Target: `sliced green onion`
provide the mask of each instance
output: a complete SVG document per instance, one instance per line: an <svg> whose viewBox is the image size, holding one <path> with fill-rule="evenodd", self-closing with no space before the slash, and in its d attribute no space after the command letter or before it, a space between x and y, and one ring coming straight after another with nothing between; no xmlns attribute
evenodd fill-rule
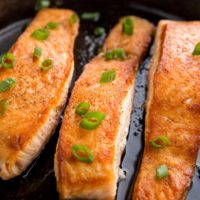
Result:
<svg viewBox="0 0 200 200"><path fill-rule="evenodd" d="M103 72L101 76L100 83L106 83L111 82L115 79L116 75L116 71L114 70L111 70Z"/></svg>
<svg viewBox="0 0 200 200"><path fill-rule="evenodd" d="M5 92L14 87L16 83L16 80L13 78L7 78L1 81L0 82L0 92Z"/></svg>
<svg viewBox="0 0 200 200"><path fill-rule="evenodd" d="M54 22L49 22L45 27L46 29L50 29L53 30L57 28L59 24L60 23Z"/></svg>
<svg viewBox="0 0 200 200"><path fill-rule="evenodd" d="M11 53L6 53L2 55L1 58L0 63L2 67L6 69L13 68L13 67L15 63L15 56Z"/></svg>
<svg viewBox="0 0 200 200"><path fill-rule="evenodd" d="M101 36L105 34L105 29L102 27L96 27L94 31L94 34L97 36Z"/></svg>
<svg viewBox="0 0 200 200"><path fill-rule="evenodd" d="M49 29L43 29L39 28L41 29L36 29L31 35L31 37L35 38L33 39L42 40L40 41L45 40L49 37L50 34L48 30Z"/></svg>
<svg viewBox="0 0 200 200"><path fill-rule="evenodd" d="M168 175L168 169L166 165L160 165L156 170L156 178L161 179L166 178Z"/></svg>
<svg viewBox="0 0 200 200"><path fill-rule="evenodd" d="M125 59L126 58L126 54L124 50L124 49L119 48L114 50L113 58L116 59Z"/></svg>
<svg viewBox="0 0 200 200"><path fill-rule="evenodd" d="M116 48L118 49L109 50L106 52L105 52L103 56L104 56L106 60L118 59L122 60L126 58L127 57L125 52L124 49L120 48Z"/></svg>
<svg viewBox="0 0 200 200"><path fill-rule="evenodd" d="M200 55L200 42L198 43L197 43L193 51L192 55Z"/></svg>
<svg viewBox="0 0 200 200"><path fill-rule="evenodd" d="M150 140L150 145L154 148L162 148L170 144L170 141L168 137L164 135L160 135L155 139Z"/></svg>
<svg viewBox="0 0 200 200"><path fill-rule="evenodd" d="M81 104L80 102L76 108L76 112L75 110L76 114L82 115L87 113L90 107L90 104L86 102L81 102Z"/></svg>
<svg viewBox="0 0 200 200"><path fill-rule="evenodd" d="M111 50L107 50L109 51L106 51L103 55L106 60L110 60L114 59L113 56L113 51Z"/></svg>
<svg viewBox="0 0 200 200"><path fill-rule="evenodd" d="M100 13L98 12L86 12L82 14L81 17L83 20L87 20L98 21L100 17Z"/></svg>
<svg viewBox="0 0 200 200"><path fill-rule="evenodd" d="M82 162L88 163L92 163L94 160L94 156L92 152L87 146L81 145L75 144L77 145L73 145L72 148L72 155L77 159Z"/></svg>
<svg viewBox="0 0 200 200"><path fill-rule="evenodd" d="M73 24L77 22L79 18L77 14L72 14L69 20L71 24Z"/></svg>
<svg viewBox="0 0 200 200"><path fill-rule="evenodd" d="M35 47L34 50L33 56L35 59L39 59L40 58L42 53L42 49L39 47Z"/></svg>
<svg viewBox="0 0 200 200"><path fill-rule="evenodd" d="M63 5L64 1L62 0L56 0L55 3L56 7L61 7Z"/></svg>
<svg viewBox="0 0 200 200"><path fill-rule="evenodd" d="M122 32L127 35L131 36L133 33L133 20L131 19L132 18L126 17L123 22L122 25Z"/></svg>
<svg viewBox="0 0 200 200"><path fill-rule="evenodd" d="M37 0L35 7L35 10L40 10L44 8L46 8L50 6L50 1L48 0Z"/></svg>
<svg viewBox="0 0 200 200"><path fill-rule="evenodd" d="M7 99L2 99L4 100L0 100L0 117L3 116L6 111L7 111L9 104Z"/></svg>
<svg viewBox="0 0 200 200"><path fill-rule="evenodd" d="M104 113L100 112L99 112L93 111L95 112L89 112L85 115L80 124L81 127L88 130L92 130L97 128L101 123L104 119L106 115Z"/></svg>
<svg viewBox="0 0 200 200"><path fill-rule="evenodd" d="M52 59L47 59L43 61L41 65L41 69L44 71L46 71L50 70L53 66L53 64L54 64Z"/></svg>

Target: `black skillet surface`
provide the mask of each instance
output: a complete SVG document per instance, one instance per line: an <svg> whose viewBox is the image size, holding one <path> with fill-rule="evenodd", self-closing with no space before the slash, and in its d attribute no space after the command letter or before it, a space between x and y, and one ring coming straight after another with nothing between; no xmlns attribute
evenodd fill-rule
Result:
<svg viewBox="0 0 200 200"><path fill-rule="evenodd" d="M84 65L96 54L103 43L105 36L99 37L95 37L93 33L95 26L104 26L108 32L121 16L131 14L140 16L148 19L155 24L162 18L181 20L183 16L186 19L194 19L191 14L187 12L184 14L183 10L177 11L181 17L136 3L126 1L122 2L104 1L77 0L72 1L68 0L62 7L70 8L73 9L79 13L86 11L97 11L101 12L101 18L99 22L95 23L91 22L81 21L80 33L77 39L75 47L75 60L76 71L74 77L74 81L76 80L82 71ZM57 130L41 154L21 176L8 181L0 181L0 199L5 200L58 200L58 195L56 191L56 186L53 168L53 161L56 143L58 138L60 123L59 124ZM134 103L135 107L132 115L131 122L127 144L121 166L126 172L126 179L119 181L117 195L116 199L119 200L131 199L132 188L136 177L142 155L143 145L144 115L144 104L146 96L146 77L148 72L149 56L148 52L145 60L141 65L137 74L137 78L135 92L135 98ZM7 51L24 29L31 19L25 19L24 21L19 21L0 31L0 53ZM198 169L196 168L192 186L188 195L187 200L196 200L200 199L198 193L200 182ZM142 0L146 5L152 1ZM162 5L160 0L160 7L167 8L167 5ZM28 13L20 15L34 17ZM194 16L199 16L194 8ZM184 6L186 12L188 8L186 5L185 3ZM156 5L157 1L153 0L152 3ZM197 1L192 1L191 4L192 5ZM172 1L168 1L171 6ZM30 9L30 5L26 7ZM33 11L28 12L33 14ZM170 9L174 11L175 8ZM200 7L200 4L196 7Z"/></svg>

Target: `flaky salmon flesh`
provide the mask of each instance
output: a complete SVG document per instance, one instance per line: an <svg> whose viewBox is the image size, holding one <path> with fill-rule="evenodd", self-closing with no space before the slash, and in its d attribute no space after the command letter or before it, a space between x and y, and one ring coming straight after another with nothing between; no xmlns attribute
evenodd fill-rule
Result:
<svg viewBox="0 0 200 200"><path fill-rule="evenodd" d="M151 35L154 29L153 25L149 22L143 19L133 16L128 16L128 19L132 21L134 25L134 30L132 34L128 35L122 32L122 26L127 17L122 18L119 22L111 31L108 36L103 47L103 53L101 53L86 65L82 74L77 81L71 95L64 117L57 146L55 157L55 171L57 182L57 187L61 199L74 199L78 198L85 199L95 199L110 200L115 198L117 183L119 176L119 166L123 150L125 146L130 120L130 116L133 104L134 88L135 78L139 63L141 62L151 40ZM77 114L76 111L77 107L82 101L90 105L89 112L101 112L104 118L99 126L92 130L88 130L84 128L84 122L82 126L80 124L84 117ZM84 145L92 151L91 158L95 157L91 163L85 163L75 158L72 150L79 147L73 145ZM105 52L120 48L123 49L126 56L122 55L124 59L112 59L105 57ZM108 82L101 82L107 80L105 74L110 71L112 75Z"/></svg>
<svg viewBox="0 0 200 200"><path fill-rule="evenodd" d="M141 167L136 182L133 193L133 200L184 200L189 189L194 171L200 140L200 57L194 54L195 45L200 41L200 22L179 22L163 20L159 22L150 69L147 108L146 112L145 135L145 147Z"/></svg>
<svg viewBox="0 0 200 200"><path fill-rule="evenodd" d="M71 80L74 68L73 49L75 39L78 33L79 21L70 20L76 16L74 12L70 10L58 9L45 9L40 11L25 31L11 48L9 52L15 57L15 62L13 68L7 69L0 67L0 82L7 80L15 80L15 86L5 91L0 90L0 102L6 102L7 108L4 114L0 116L0 178L5 179L9 179L22 173L31 162L39 154L50 137L57 124L61 112L66 101L68 90ZM34 52L35 48L41 49L41 56L37 59L34 58ZM5 110L5 104L0 106L0 111ZM45 66L44 60L50 60L51 62L47 61ZM48 32L48 39L47 36L46 32ZM49 66L51 69L47 70Z"/></svg>

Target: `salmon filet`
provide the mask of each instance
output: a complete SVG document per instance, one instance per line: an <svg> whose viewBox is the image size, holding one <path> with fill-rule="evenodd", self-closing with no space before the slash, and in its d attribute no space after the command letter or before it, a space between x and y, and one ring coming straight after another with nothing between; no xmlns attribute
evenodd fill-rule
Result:
<svg viewBox="0 0 200 200"><path fill-rule="evenodd" d="M132 34L128 32L128 35L122 32L123 24L127 17L121 19L119 23L113 28L105 42L103 48L103 52L93 59L90 63L86 65L82 74L76 83L69 101L64 117L57 146L55 157L55 173L57 181L57 187L61 199L74 199L78 198L85 199L114 199L116 193L117 183L119 175L119 167L121 156L125 146L133 103L135 76L139 65L147 49L151 39L151 34L154 28L152 24L145 20L134 16L129 16L128 20L133 22L134 30ZM81 103L85 103L89 107L87 115L81 115L77 114L77 106ZM95 111L97 116L101 116L101 123L95 128L90 126L90 123L96 123L95 117L91 117L91 121L87 122L86 116L93 115ZM90 151L90 159L84 158L77 159L78 155L75 154L77 148L81 148L82 154L87 153L83 151ZM117 51L116 55L109 55L113 50ZM118 53L124 58L119 60ZM129 27L127 31L131 31ZM106 76L110 73L110 76Z"/></svg>
<svg viewBox="0 0 200 200"><path fill-rule="evenodd" d="M200 22L177 22L164 20L159 23L154 47L153 56L150 67L149 87L146 114L145 141L145 147L142 162L133 193L133 200L181 200L185 199L188 190L191 183L200 142L200 61L200 57L192 54L196 45L200 40ZM161 135L164 140L157 140ZM151 144L156 141L156 139L158 143Z"/></svg>
<svg viewBox="0 0 200 200"><path fill-rule="evenodd" d="M1 83L9 77L15 80L15 86L6 91L0 91L0 101L6 100L8 105L4 114L0 116L0 177L6 180L21 174L26 168L41 151L50 137L57 124L61 112L66 101L68 90L70 84L74 69L73 51L74 41L78 33L79 23L70 19L75 17L74 11L61 9L45 9L39 12L31 24L19 38L9 51L15 58L15 63L12 69L6 69L1 66L0 71L0 79ZM42 52L39 59L34 59L34 49L39 47ZM47 61L46 65L42 62L51 58L51 62ZM42 29L45 33L38 33L38 29ZM44 39L46 31L50 35ZM52 67L50 69L40 67Z"/></svg>

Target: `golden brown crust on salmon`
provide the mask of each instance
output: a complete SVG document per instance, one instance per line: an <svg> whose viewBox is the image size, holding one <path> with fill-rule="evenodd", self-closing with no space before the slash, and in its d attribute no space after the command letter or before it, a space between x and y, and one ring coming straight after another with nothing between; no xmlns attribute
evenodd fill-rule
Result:
<svg viewBox="0 0 200 200"><path fill-rule="evenodd" d="M137 17L131 17L134 21L134 34L131 36L124 35L121 30L122 28L122 20L113 28L108 37L103 48L104 51L116 48L123 48L127 52L128 56L125 60L111 60L107 61L100 55L94 58L90 63L86 65L84 71L76 83L67 107L61 129L55 157L55 172L57 180L57 188L60 194L60 199L71 199L75 198L90 199L114 199L115 197L117 182L119 174L119 164L124 147L130 121L130 114L132 109L135 77L138 66L150 42L153 29L153 25L147 21ZM75 113L75 109L78 104L84 101L91 104L90 111L100 111L106 114L105 118L98 128L91 131L83 129L79 125L81 117ZM92 151L94 155L94 162L89 164L78 161L72 155L71 147L75 144L80 144L88 146ZM116 76L115 80L109 83L100 84L100 77L105 70L116 70Z"/></svg>
<svg viewBox="0 0 200 200"><path fill-rule="evenodd" d="M16 58L16 62L13 69L6 70L0 67L0 80L10 77L15 78L17 82L15 87L6 92L0 92L0 99L8 99L9 103L8 109L0 119L0 177L3 179L8 179L18 175L23 171L40 152L50 137L58 121L62 109L66 101L68 90L71 80L74 68L73 53L74 40L78 32L79 22L71 24L70 18L74 13L73 11L61 9L45 9L40 11L31 24L12 47L10 51ZM39 28L45 27L50 22L54 22L58 23L58 27L54 30L50 30L50 34L49 38L43 41L39 41L31 37L32 32ZM46 72L40 70L41 62L48 58L52 59L54 63L54 67ZM36 46L42 48L42 55L38 61L33 59L33 51Z"/></svg>
<svg viewBox="0 0 200 200"><path fill-rule="evenodd" d="M192 55L195 46L200 40L200 22L178 22L163 20L159 24L155 42L154 53L151 63L150 70L146 120L145 141L145 146L143 158L140 170L136 182L133 193L133 200L183 200L189 188L194 171L195 163L199 146L200 138L199 129L200 131L200 125L199 121L200 117L199 107L200 103L200 71L199 67L200 63L200 57ZM166 135L170 141L170 145L160 149L156 149L152 148L149 142L160 135ZM157 167L164 164L168 167L168 176L160 180L157 179L155 175Z"/></svg>

